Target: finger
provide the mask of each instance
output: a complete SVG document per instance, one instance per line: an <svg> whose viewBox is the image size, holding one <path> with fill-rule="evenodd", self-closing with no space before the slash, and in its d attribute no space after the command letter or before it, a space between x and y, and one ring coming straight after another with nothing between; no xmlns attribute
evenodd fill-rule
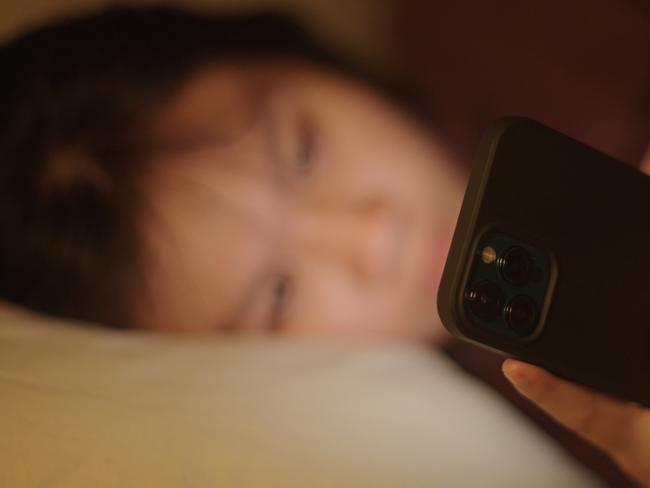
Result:
<svg viewBox="0 0 650 488"><path fill-rule="evenodd" d="M650 175L650 145L648 145L646 149L646 151L642 159L640 166L641 170L647 174Z"/></svg>
<svg viewBox="0 0 650 488"><path fill-rule="evenodd" d="M627 404L560 379L537 367L508 358L503 365L503 372L517 390L536 404L563 425L576 432L618 459L626 456L628 452L639 443L638 430L642 421L647 421L641 408L633 404Z"/></svg>

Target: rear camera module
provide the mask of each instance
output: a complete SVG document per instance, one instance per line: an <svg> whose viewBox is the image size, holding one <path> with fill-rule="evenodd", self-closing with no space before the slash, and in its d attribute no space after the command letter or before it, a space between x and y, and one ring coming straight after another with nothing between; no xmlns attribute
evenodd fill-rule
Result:
<svg viewBox="0 0 650 488"><path fill-rule="evenodd" d="M480 341L486 336L498 336L509 341L526 341L534 339L544 327L547 308L551 302L557 271L550 252L546 250L541 242L521 240L496 229L489 228L473 242L465 259L461 289L454 288L457 298L453 305L460 306L461 310L456 310L469 329L473 329L479 336L471 336Z"/></svg>

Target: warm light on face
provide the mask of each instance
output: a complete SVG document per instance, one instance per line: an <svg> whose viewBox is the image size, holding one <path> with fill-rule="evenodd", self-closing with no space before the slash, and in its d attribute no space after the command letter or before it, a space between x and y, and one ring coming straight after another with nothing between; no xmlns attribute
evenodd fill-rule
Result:
<svg viewBox="0 0 650 488"><path fill-rule="evenodd" d="M189 134L179 150L160 154L147 186L155 219L150 220L145 237L152 255L148 272L151 293L139 312L141 327L168 330L265 332L289 334L322 334L371 339L430 339L438 329L433 298L440 274L433 265L451 237L450 224L461 201L463 184L443 150L423 126L369 88L335 74L302 65L253 65L226 73L220 68L198 74L160 118L157 127L164 134ZM241 120L236 109L249 114L246 83L256 86L265 95L250 126L232 138L208 137L223 126Z"/></svg>

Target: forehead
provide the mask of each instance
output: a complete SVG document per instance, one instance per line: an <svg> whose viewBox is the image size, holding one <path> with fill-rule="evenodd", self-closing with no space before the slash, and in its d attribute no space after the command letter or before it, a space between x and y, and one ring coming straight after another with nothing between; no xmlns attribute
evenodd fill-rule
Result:
<svg viewBox="0 0 650 488"><path fill-rule="evenodd" d="M252 70L236 65L210 65L202 69L192 77L168 103L156 110L149 119L145 131L146 136L152 143L153 150L164 154L171 151L183 151L209 138L210 141L220 140L227 141L237 138L253 123L268 91L262 78L253 74Z"/></svg>

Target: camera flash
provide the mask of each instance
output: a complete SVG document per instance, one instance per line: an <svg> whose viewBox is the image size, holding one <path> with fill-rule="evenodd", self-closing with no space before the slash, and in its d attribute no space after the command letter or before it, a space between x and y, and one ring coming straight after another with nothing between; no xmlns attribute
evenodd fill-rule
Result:
<svg viewBox="0 0 650 488"><path fill-rule="evenodd" d="M490 246L486 246L482 249L481 254L481 260L486 264L491 264L496 261L496 256L497 258L496 252L494 248Z"/></svg>

